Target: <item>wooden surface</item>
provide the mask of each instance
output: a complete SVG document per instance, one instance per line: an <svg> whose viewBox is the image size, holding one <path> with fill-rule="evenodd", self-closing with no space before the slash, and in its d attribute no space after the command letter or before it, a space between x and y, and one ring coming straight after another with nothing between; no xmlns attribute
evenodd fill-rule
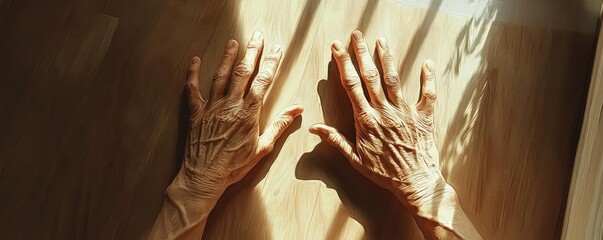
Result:
<svg viewBox="0 0 603 240"><path fill-rule="evenodd" d="M576 154L570 189L568 197L562 235L562 239L603 239L603 148L603 36L600 28L599 30L596 53L594 61L592 74L579 143Z"/></svg>
<svg viewBox="0 0 603 240"><path fill-rule="evenodd" d="M292 103L304 104L306 111L271 154L240 183L227 190L210 217L204 237L210 239L420 239L420 234L413 221L393 197L356 173L336 150L321 143L305 129L312 123L325 121L348 135L354 134L349 102L341 88L328 44L336 38L348 43L351 30L362 29L370 40L386 36L397 60L406 99L418 99L419 65L428 58L435 60L437 75L436 132L443 174L457 190L465 212L487 239L551 239L560 235L565 203L578 138L594 46L596 17L592 18L588 4L570 8L564 1L533 1L555 11L526 11L517 5L495 6L464 16L451 14L439 9L452 1L433 0L424 9L389 1L302 0L298 1L266 0L249 1L221 0L54 0L0 0L0 233L10 239L97 239L131 239L145 237L163 201L163 192L180 166L187 114L182 95L186 67L191 57L198 54L204 60L202 90L207 97L209 81L229 37L246 43L255 29L265 33L268 44L278 43L284 45L285 57L262 112L262 126L284 107ZM593 25L571 25L570 18ZM538 14L540 22L522 18Z"/></svg>

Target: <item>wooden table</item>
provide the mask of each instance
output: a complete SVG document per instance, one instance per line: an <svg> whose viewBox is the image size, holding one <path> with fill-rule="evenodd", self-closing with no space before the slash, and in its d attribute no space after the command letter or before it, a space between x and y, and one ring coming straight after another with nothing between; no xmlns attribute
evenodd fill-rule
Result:
<svg viewBox="0 0 603 240"><path fill-rule="evenodd" d="M569 4L562 1L519 1L493 2L481 12L463 8L479 1L423 1L401 0L404 4L388 1L300 0L223 1L219 0L53 0L0 0L0 233L8 238L127 239L145 237L163 201L163 193L181 164L187 112L183 95L185 71L191 57L198 54L203 60L202 90L205 97L209 92L209 81L229 37L245 43L256 29L266 34L266 44L282 43L286 52L279 73L268 95L262 112L261 127L288 104L299 103L306 107L303 116L279 142L274 151L241 182L229 188L211 214L204 237L208 239L411 239L422 238L413 220L391 194L380 189L353 170L336 150L319 141L306 130L314 122L325 122L352 136L354 132L349 101L341 88L329 47L331 40L340 39L347 43L353 29L363 29L373 48L376 37L387 37L397 60L406 99L418 99L420 63L429 58L435 60L437 75L436 132L443 174L457 190L464 210L486 239L552 239L560 232L591 66L600 0Z"/></svg>

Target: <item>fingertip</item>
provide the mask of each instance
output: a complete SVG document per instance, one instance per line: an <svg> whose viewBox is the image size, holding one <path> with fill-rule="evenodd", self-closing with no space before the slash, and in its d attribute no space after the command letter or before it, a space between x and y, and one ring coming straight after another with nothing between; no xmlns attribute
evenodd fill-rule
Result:
<svg viewBox="0 0 603 240"><path fill-rule="evenodd" d="M327 125L320 123L317 123L313 124L308 128L309 132L317 135L322 136L329 134L329 128Z"/></svg>
<svg viewBox="0 0 603 240"><path fill-rule="evenodd" d="M192 59L191 64L192 65L198 64L200 62L200 58L198 56L194 56Z"/></svg>
<svg viewBox="0 0 603 240"><path fill-rule="evenodd" d="M230 39L227 44L227 50L232 50L230 51L237 50L238 50L239 46L238 42L234 39Z"/></svg>
<svg viewBox="0 0 603 240"><path fill-rule="evenodd" d="M201 59L197 56L194 56L191 60L190 67L189 65L189 70L194 71L198 70L200 66Z"/></svg>
<svg viewBox="0 0 603 240"><path fill-rule="evenodd" d="M319 127L317 123L316 123L312 125L308 128L308 130L309 132L316 135L320 135L321 133Z"/></svg>
<svg viewBox="0 0 603 240"><path fill-rule="evenodd" d="M336 40L331 43L331 48L333 53L342 54L344 50L343 42L340 41L340 40Z"/></svg>
<svg viewBox="0 0 603 240"><path fill-rule="evenodd" d="M360 42L364 40L364 34L359 30L354 30L352 33L352 37L356 42Z"/></svg>
<svg viewBox="0 0 603 240"><path fill-rule="evenodd" d="M301 106L299 105L296 105L292 106L291 114L295 117L296 117L302 114L304 110L305 109Z"/></svg>
<svg viewBox="0 0 603 240"><path fill-rule="evenodd" d="M289 106L285 108L282 112L282 114L288 115L296 117L302 113L304 109L303 108L301 105L295 104L290 106Z"/></svg>
<svg viewBox="0 0 603 240"><path fill-rule="evenodd" d="M276 45L272 45L270 52L273 54L279 54L279 56L282 52L281 49L282 51L282 46L278 44L274 44Z"/></svg>
<svg viewBox="0 0 603 240"><path fill-rule="evenodd" d="M423 69L427 72L425 73L434 73L434 64L433 60L429 59L427 59L423 65Z"/></svg>
<svg viewBox="0 0 603 240"><path fill-rule="evenodd" d="M255 31L252 37L253 42L254 41L257 41L262 40L263 36L263 34L259 31Z"/></svg>
<svg viewBox="0 0 603 240"><path fill-rule="evenodd" d="M386 50L384 49L388 49L388 47L387 40L383 37L379 37L381 38L378 38L377 43L380 48Z"/></svg>
<svg viewBox="0 0 603 240"><path fill-rule="evenodd" d="M196 77L196 73L198 73L200 69L200 61L201 61L199 57L196 56L191 59L191 62L188 68L189 74L189 80L192 78Z"/></svg>

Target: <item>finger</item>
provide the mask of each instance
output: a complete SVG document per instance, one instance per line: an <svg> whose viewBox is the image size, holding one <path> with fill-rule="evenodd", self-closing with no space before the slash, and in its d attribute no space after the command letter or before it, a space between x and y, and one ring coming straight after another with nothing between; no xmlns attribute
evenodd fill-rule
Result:
<svg viewBox="0 0 603 240"><path fill-rule="evenodd" d="M270 86L273 80L279 64L280 60L282 56L282 47L278 45L274 45L271 49L269 54L265 58L259 71L252 83L250 91L247 97L250 102L261 103L263 99L266 92Z"/></svg>
<svg viewBox="0 0 603 240"><path fill-rule="evenodd" d="M236 40L230 39L228 43L220 65L213 77L209 101L218 99L224 96L224 94L231 71L236 60L238 54L238 50L239 46Z"/></svg>
<svg viewBox="0 0 603 240"><path fill-rule="evenodd" d="M199 80L201 61L198 56L193 57L188 69L188 74L186 86L187 92L187 99L190 109L190 113L196 113L201 109L202 105L205 101L202 97L199 88Z"/></svg>
<svg viewBox="0 0 603 240"><path fill-rule="evenodd" d="M358 165L361 163L359 158L355 151L352 143L344 136L340 133L334 128L323 124L315 124L309 127L309 132L318 135L324 141L336 148L349 160L352 165Z"/></svg>
<svg viewBox="0 0 603 240"><path fill-rule="evenodd" d="M366 43L365 38L362 32L356 29L352 34L352 41L355 53L358 60L359 65L361 74L368 91L370 97L371 103L375 106L381 106L385 101L385 95L382 88L381 83L379 72L370 55L368 47Z"/></svg>
<svg viewBox="0 0 603 240"><path fill-rule="evenodd" d="M242 98L245 92L248 83L251 76L254 71L258 58L262 50L263 46L264 37L261 33L256 31L252 38L249 42L244 56L240 63L235 67L234 74L230 89L228 94L230 98L236 98L234 99Z"/></svg>
<svg viewBox="0 0 603 240"><path fill-rule="evenodd" d="M395 106L400 107L405 104L405 102L401 93L400 81L398 73L394 62L393 57L390 52L388 44L384 38L380 38L377 42L377 50L379 55L383 70L384 76L384 81L385 87L389 101Z"/></svg>
<svg viewBox="0 0 603 240"><path fill-rule="evenodd" d="M364 95L360 78L357 73L355 68L352 63L349 53L345 49L342 42L336 41L332 43L331 49L337 64L339 73L341 77L341 81L343 86L346 91L354 109L355 113L365 112L369 110L370 107L366 98Z"/></svg>
<svg viewBox="0 0 603 240"><path fill-rule="evenodd" d="M435 82L435 76L434 65L432 60L427 60L423 65L421 71L421 87L420 98L417 107L418 110L424 113L428 116L431 116L433 112L433 106L436 99Z"/></svg>
<svg viewBox="0 0 603 240"><path fill-rule="evenodd" d="M262 157L270 153L272 150L276 141L283 133L293 122L296 117L300 115L303 111L302 107L298 105L295 105L288 107L281 112L279 114L275 120L266 128L264 132L260 137L258 145L258 149L257 153Z"/></svg>

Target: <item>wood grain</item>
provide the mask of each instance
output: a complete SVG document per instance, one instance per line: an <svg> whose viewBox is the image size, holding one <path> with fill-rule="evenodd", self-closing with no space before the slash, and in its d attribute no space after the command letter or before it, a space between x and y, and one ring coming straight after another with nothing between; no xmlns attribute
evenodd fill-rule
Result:
<svg viewBox="0 0 603 240"><path fill-rule="evenodd" d="M594 22L589 9L570 7L567 14L557 15L567 4L554 4L537 14L539 22L530 22L536 17L522 17L532 13L509 4L466 16L454 15L440 9L451 1L432 0L425 9L390 1L303 0L299 1L257 0L253 1L185 0L88 0L80 1L0 0L0 179L0 232L9 239L84 239L88 238L117 239L144 238L158 213L165 188L180 166L188 112L182 94L186 66L194 54L203 57L201 92L207 97L211 78L228 39L233 38L244 44L256 29L265 33L267 45L278 43L286 50L281 67L262 109L261 126L265 126L284 107L296 102L306 109L269 155L241 182L228 189L210 216L204 239L422 239L413 220L393 197L354 171L337 151L306 131L314 122L326 122L353 139L354 130L349 101L342 89L328 46L336 38L348 43L352 29L363 29L372 49L378 36L387 38L397 60L405 97L411 102L419 98L419 66L429 57L436 62L438 98L435 115L442 171L458 192L464 210L486 239L549 239L559 237L582 116L596 30L567 23ZM598 107L591 96L587 120Z"/></svg>
<svg viewBox="0 0 603 240"><path fill-rule="evenodd" d="M603 239L603 226L601 222L603 218L603 192L601 188L603 184L603 144L603 40L603 32L599 29L597 45L588 95L588 99L586 103L579 144L577 150L567 203L561 239Z"/></svg>

